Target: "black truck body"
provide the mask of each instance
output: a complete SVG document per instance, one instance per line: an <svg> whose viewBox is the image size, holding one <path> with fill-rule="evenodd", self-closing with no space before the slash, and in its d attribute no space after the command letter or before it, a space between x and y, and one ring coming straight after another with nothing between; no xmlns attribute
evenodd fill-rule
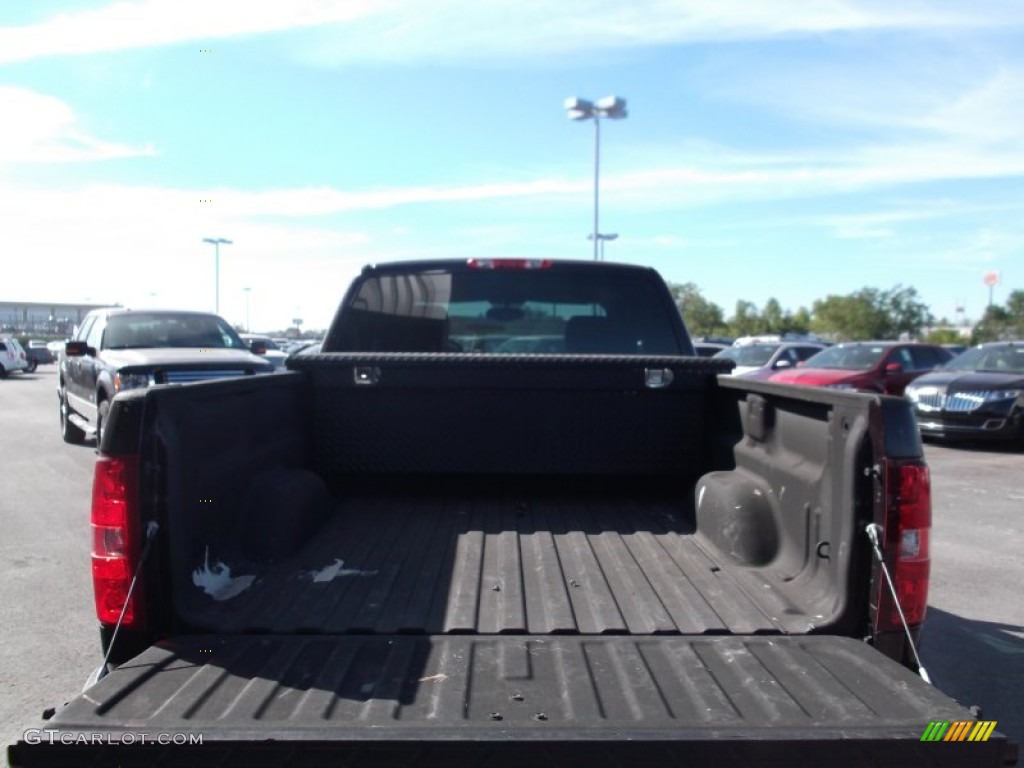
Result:
<svg viewBox="0 0 1024 768"><path fill-rule="evenodd" d="M12 765L178 762L189 765L312 764L389 766L864 765L994 766L1012 763L1012 748L1001 735L958 744L921 741L930 721L973 721L973 715L903 666L911 658L864 529L882 525L885 556L901 594L922 601L927 578L927 475L913 417L902 399L730 379L720 362L697 358L663 284L651 270L601 264L454 264L445 262L368 268L348 293L320 355L291 358L287 374L131 391L115 398L97 467L93 520L99 542L93 565L105 648L110 645L130 574L140 574L110 654L119 666L55 715L40 738L9 747ZM518 293L498 288L526 269L534 280L602 286L594 295L548 295L547 338L562 306L619 294L631 280L652 290L643 319L602 348L589 327L582 348L544 355L465 352L483 328L459 327L423 275L470 275L487 268L492 321L523 323ZM201 734L203 744L157 743L161 734ZM622 317L611 300L597 313L613 323ZM907 607L915 636L924 605ZM359 313L386 314L386 327ZM396 285L390 305L379 286Z"/></svg>

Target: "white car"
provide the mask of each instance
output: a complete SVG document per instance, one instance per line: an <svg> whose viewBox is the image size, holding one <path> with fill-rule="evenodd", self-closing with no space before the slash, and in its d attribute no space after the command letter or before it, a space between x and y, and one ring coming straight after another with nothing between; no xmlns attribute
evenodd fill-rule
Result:
<svg viewBox="0 0 1024 768"><path fill-rule="evenodd" d="M5 378L10 372L17 371L29 372L35 368L30 364L26 354L17 339L10 337L0 339L0 379Z"/></svg>
<svg viewBox="0 0 1024 768"><path fill-rule="evenodd" d="M288 356L286 352L282 351L271 337L257 334L246 334L244 333L239 336L249 345L251 350L273 364L275 373L285 371L285 362ZM254 349L253 344L258 345Z"/></svg>
<svg viewBox="0 0 1024 768"><path fill-rule="evenodd" d="M729 347L713 356L733 360L735 364L732 374L748 378L767 379L775 372L796 367L801 363L824 349L825 345L809 342L754 342L739 346Z"/></svg>

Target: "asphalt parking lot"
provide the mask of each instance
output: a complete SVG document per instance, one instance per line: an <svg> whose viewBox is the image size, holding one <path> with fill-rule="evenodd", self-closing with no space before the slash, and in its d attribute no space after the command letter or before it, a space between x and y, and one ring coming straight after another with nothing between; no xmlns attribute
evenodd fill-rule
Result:
<svg viewBox="0 0 1024 768"><path fill-rule="evenodd" d="M35 727L44 708L58 706L81 690L83 682L100 661L89 571L89 507L94 448L64 444L59 435L54 365L45 365L32 375L14 375L0 383L0 506L5 530L0 542L0 600L4 606L4 641L0 646L3 695L0 699L0 730L5 744L18 739L26 727ZM1019 743L1024 742L1024 600L1020 597L1024 582L1024 484L1024 452L1018 448L928 445L925 450L932 469L933 491L932 573L929 616L924 638L923 659L937 687L966 705L981 705L985 719L999 721L998 729Z"/></svg>

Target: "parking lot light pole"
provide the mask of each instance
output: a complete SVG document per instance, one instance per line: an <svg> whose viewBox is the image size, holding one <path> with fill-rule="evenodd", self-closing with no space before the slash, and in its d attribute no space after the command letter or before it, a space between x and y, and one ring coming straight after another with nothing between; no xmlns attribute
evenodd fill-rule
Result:
<svg viewBox="0 0 1024 768"><path fill-rule="evenodd" d="M623 119L628 116L625 99L614 96L608 96L593 102L576 97L567 98L564 103L568 118L576 121L592 119L595 127L594 162L594 192L593 227L591 235L594 245L594 261L599 260L599 243L601 239L599 232L599 180L600 158L600 119Z"/></svg>
<svg viewBox="0 0 1024 768"><path fill-rule="evenodd" d="M247 333L251 333L250 320L250 297L251 287L245 287L244 289L246 301L246 310L245 319L246 317L245 328Z"/></svg>
<svg viewBox="0 0 1024 768"><path fill-rule="evenodd" d="M232 241L224 238L204 238L203 242L215 245L215 312L219 315L219 248L220 244L232 244Z"/></svg>
<svg viewBox="0 0 1024 768"><path fill-rule="evenodd" d="M600 243L600 262L605 260L604 248L607 241L613 241L620 236L616 233L607 233L603 234L599 233L596 238ZM587 240L594 240L595 236L591 234L587 236Z"/></svg>

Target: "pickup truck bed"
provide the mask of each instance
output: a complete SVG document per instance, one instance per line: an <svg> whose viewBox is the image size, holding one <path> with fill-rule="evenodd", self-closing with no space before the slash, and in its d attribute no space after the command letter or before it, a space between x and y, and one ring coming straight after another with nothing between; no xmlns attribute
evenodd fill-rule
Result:
<svg viewBox="0 0 1024 768"><path fill-rule="evenodd" d="M692 504L664 500L657 503L574 492L561 498L502 493L471 495L462 490L424 498L382 494L344 496L336 501L337 511L299 553L261 571L249 589L230 600L202 599L191 615L192 621L228 632L321 632L535 634L680 633L687 634L776 632L811 620L806 613L771 590L768 584L709 554L694 535Z"/></svg>
<svg viewBox="0 0 1024 768"><path fill-rule="evenodd" d="M576 368L556 359L449 361L413 356L328 356L304 362L309 373L159 392L153 431L170 472L149 493L164 485L175 526L164 538L171 596L185 632L505 634L804 634L827 626L860 632L868 606L846 596L841 583L868 565L866 539L855 540L853 499L871 517L870 482L861 471L868 424L862 404L831 394L778 402L770 418L786 425L784 443L769 437L732 448L745 429L734 391L713 387L717 365L682 358L606 359ZM670 388L644 388L645 370L669 371ZM849 487L827 482L825 467L843 466ZM230 426L213 437L199 438L213 417ZM382 377L376 386L357 383L364 368ZM275 414L279 420L252 419L252 413Z"/></svg>

